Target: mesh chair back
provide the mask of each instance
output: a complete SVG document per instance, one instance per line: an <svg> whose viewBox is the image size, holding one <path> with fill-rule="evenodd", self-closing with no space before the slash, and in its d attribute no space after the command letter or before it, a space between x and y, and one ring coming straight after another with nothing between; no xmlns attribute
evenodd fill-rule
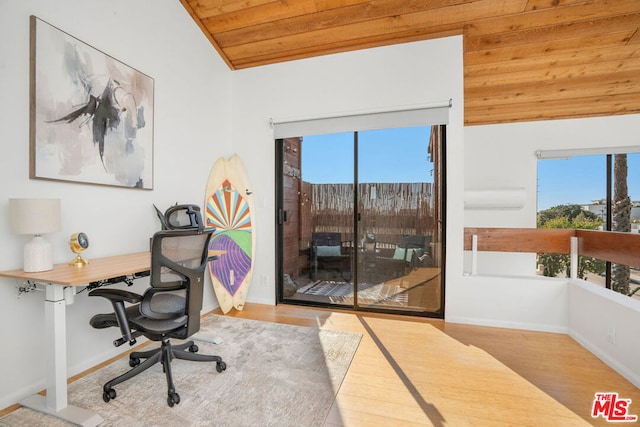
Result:
<svg viewBox="0 0 640 427"><path fill-rule="evenodd" d="M183 320L182 316L188 316L187 325L184 335L186 337L196 332L199 328L203 296L204 273L207 265L209 241L214 229L201 230L196 228L159 231L153 236L150 282L151 287L145 293L139 309L142 314L150 318Z"/></svg>

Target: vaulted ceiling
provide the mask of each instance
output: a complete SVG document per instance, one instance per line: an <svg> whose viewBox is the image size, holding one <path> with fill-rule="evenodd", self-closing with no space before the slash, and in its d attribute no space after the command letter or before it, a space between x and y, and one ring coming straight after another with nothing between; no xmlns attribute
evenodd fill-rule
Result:
<svg viewBox="0 0 640 427"><path fill-rule="evenodd" d="M333 53L462 34L464 42L465 125L469 125L640 113L640 0L180 0L184 6L231 69L239 69Z"/></svg>

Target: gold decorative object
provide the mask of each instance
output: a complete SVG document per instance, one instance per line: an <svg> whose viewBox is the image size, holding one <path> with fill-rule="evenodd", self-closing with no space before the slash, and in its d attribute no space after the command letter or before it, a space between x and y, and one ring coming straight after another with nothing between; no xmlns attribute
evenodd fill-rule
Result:
<svg viewBox="0 0 640 427"><path fill-rule="evenodd" d="M88 264L89 261L81 257L80 253L88 248L89 244L88 238L86 234L82 232L74 233L70 238L69 243L71 251L76 254L76 258L68 264L71 266L82 267Z"/></svg>

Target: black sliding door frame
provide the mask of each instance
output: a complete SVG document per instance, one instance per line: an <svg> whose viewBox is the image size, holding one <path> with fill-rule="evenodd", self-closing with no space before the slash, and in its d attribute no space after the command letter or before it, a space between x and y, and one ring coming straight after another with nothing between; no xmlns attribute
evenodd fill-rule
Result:
<svg viewBox="0 0 640 427"><path fill-rule="evenodd" d="M348 305L286 298L284 294L284 227L287 220L287 213L284 208L285 139L275 139L275 184L276 188L275 237L276 302L281 303L359 311L406 315L437 318L444 318L446 249L446 175L446 125L431 125L441 127L438 151L438 158L433 160L440 167L439 182L434 182L439 188L440 199L436 208L439 209L438 223L434 225L434 233L440 233L439 243L441 276L440 281L440 308L437 312L406 310L390 306L380 307L367 305L367 307L358 305L359 261L359 252L356 243L351 247L351 270L353 286L353 304ZM354 154L353 175L354 190L353 197L353 242L359 242L361 232L359 226L361 215L359 204L360 197L359 190L359 131L353 131L354 142L353 149Z"/></svg>

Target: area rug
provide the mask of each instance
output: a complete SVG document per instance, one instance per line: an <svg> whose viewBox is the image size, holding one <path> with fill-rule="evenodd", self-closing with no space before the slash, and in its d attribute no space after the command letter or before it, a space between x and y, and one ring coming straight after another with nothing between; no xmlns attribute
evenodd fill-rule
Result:
<svg viewBox="0 0 640 427"><path fill-rule="evenodd" d="M329 411L361 339L361 334L279 324L215 315L210 315L203 319L199 336L220 339L220 344L197 341L201 353L221 355L228 368L222 373L216 372L215 364L174 360L172 364L175 385L182 401L171 409L167 404L166 380L160 364L115 387L118 397L106 404L102 398L102 387L105 382L129 369L127 356L70 384L68 401L70 405L78 406L100 414L105 420L100 426L234 426L322 426ZM68 426L68 423L26 408L21 408L0 419L0 426Z"/></svg>
<svg viewBox="0 0 640 427"><path fill-rule="evenodd" d="M408 305L408 297L407 290L397 285L391 285L383 283L374 284L366 283L360 283L358 286L358 295L359 305L370 304L395 305ZM299 289L298 292L306 295L327 296L331 303L342 304L352 304L354 296L353 287L353 283L329 281L319 281L306 287Z"/></svg>

